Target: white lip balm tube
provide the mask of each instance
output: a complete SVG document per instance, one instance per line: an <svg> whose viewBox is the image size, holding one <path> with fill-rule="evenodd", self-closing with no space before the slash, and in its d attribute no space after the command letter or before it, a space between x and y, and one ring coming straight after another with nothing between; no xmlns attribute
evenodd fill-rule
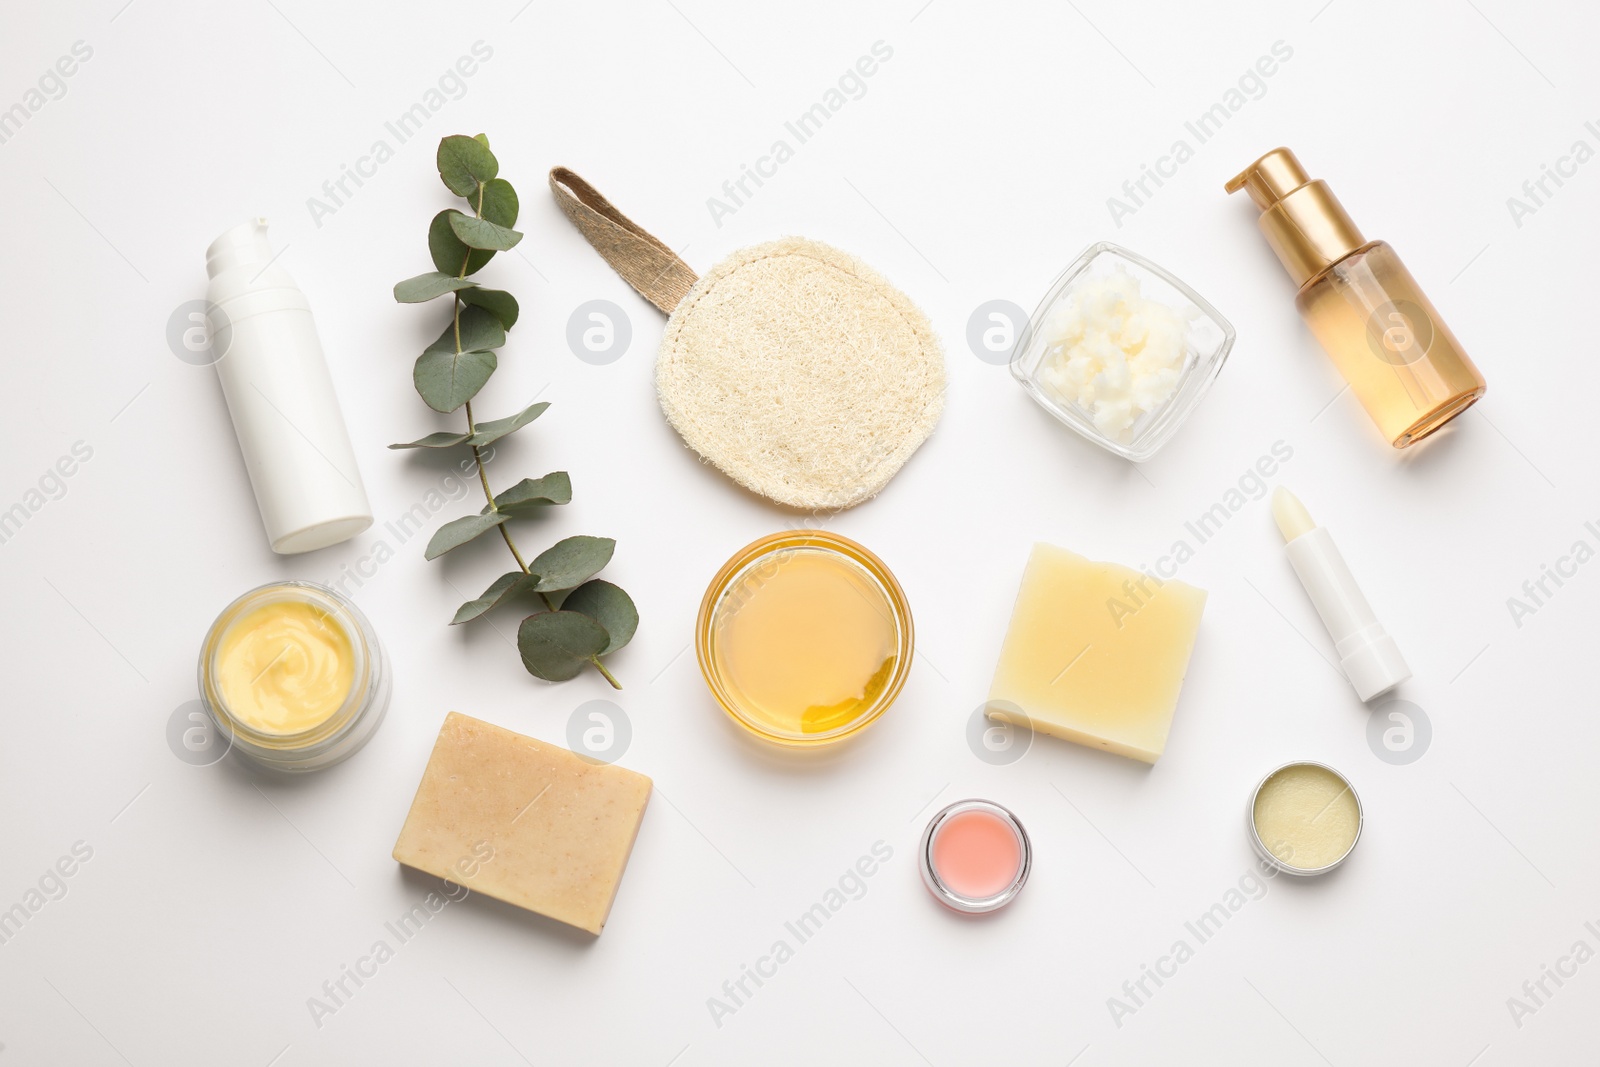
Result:
<svg viewBox="0 0 1600 1067"><path fill-rule="evenodd" d="M231 228L215 240L206 253L216 367L271 548L281 555L304 552L345 541L371 526L372 514L308 303L288 272L274 261L263 218Z"/></svg>
<svg viewBox="0 0 1600 1067"><path fill-rule="evenodd" d="M1396 644L1378 620L1326 528L1316 526L1301 501L1288 490L1279 485L1272 499L1272 514L1284 538L1289 560L1334 642L1341 669L1363 702L1382 695L1412 676Z"/></svg>

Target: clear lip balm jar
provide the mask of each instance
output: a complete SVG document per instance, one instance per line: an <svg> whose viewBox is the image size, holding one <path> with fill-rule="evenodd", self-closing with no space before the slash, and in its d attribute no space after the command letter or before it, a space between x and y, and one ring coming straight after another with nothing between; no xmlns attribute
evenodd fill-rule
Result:
<svg viewBox="0 0 1600 1067"><path fill-rule="evenodd" d="M200 698L223 740L238 755L260 766L289 773L319 770L344 761L366 744L385 716L392 687L389 661L368 619L352 602L331 588L306 581L283 581L252 589L228 605L211 625L202 646L198 667ZM294 613L314 620L318 632L329 636L335 658L349 660L335 665L341 673L348 667L349 683L342 700L325 715L318 712L305 721L281 729L227 694L237 691L238 681L225 678L228 651L250 637L248 630L275 611ZM309 663L315 650L301 648L292 632L281 641L282 647L246 685L261 681L282 682L289 692L316 668Z"/></svg>
<svg viewBox="0 0 1600 1067"><path fill-rule="evenodd" d="M969 799L950 804L933 817L923 835L918 857L923 883L936 900L952 910L970 915L983 914L1005 907L1022 891L1031 870L1033 846L1019 819L1005 807L987 800Z"/></svg>

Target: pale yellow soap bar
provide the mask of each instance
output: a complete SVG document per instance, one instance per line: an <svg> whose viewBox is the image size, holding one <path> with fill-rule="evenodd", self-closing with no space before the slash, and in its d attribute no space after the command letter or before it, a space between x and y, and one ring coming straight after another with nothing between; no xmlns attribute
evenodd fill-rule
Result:
<svg viewBox="0 0 1600 1067"><path fill-rule="evenodd" d="M446 717L392 856L399 862L598 935L604 927L652 790L651 779L620 767L586 760L567 750L454 712Z"/></svg>
<svg viewBox="0 0 1600 1067"><path fill-rule="evenodd" d="M996 720L1014 719L1019 708L1035 730L1153 764L1163 752L1205 603L1206 592L1175 580L1161 580L1122 566L1091 561L1063 548L1036 543L1027 565L991 689L987 715Z"/></svg>

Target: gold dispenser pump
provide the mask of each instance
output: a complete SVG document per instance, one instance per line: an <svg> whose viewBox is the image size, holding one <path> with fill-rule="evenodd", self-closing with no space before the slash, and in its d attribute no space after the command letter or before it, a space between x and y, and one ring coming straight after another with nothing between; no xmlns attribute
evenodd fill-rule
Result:
<svg viewBox="0 0 1600 1067"><path fill-rule="evenodd" d="M1262 213L1257 222L1268 242L1298 286L1367 244L1364 237L1324 180L1312 181L1293 153L1283 147L1270 152L1225 185L1229 194L1244 188Z"/></svg>
<svg viewBox="0 0 1600 1067"><path fill-rule="evenodd" d="M1382 241L1367 241L1324 180L1312 180L1291 150L1279 147L1261 157L1224 186L1229 194L1244 189L1261 212L1257 225L1299 289L1296 302L1303 317L1391 444L1402 449L1437 430L1483 395L1487 384L1392 248Z"/></svg>

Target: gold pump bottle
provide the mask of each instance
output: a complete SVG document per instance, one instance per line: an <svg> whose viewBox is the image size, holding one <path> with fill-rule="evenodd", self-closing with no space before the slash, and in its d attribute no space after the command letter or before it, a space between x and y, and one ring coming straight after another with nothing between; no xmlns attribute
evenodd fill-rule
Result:
<svg viewBox="0 0 1600 1067"><path fill-rule="evenodd" d="M1296 303L1302 316L1393 448L1404 448L1436 431L1483 395L1487 383L1392 248L1382 241L1367 241L1323 180L1312 181L1291 150L1279 147L1261 157L1225 185L1229 194L1245 188L1260 211L1259 228L1299 288Z"/></svg>

